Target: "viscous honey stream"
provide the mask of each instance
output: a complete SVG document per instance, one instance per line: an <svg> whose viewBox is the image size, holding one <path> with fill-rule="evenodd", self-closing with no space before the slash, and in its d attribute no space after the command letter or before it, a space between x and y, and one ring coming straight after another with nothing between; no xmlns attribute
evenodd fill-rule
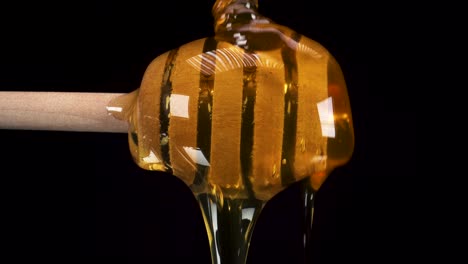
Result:
<svg viewBox="0 0 468 264"><path fill-rule="evenodd" d="M183 180L191 189L200 205L204 218L211 249L213 263L245 263L254 225L265 203L282 190L294 182L305 180L305 198L306 218L312 219L313 195L334 168L344 164L350 159L354 146L354 138L349 100L343 75L337 62L320 44L270 20L257 12L257 0L223 1L217 0L213 8L215 23L215 36L194 41L160 55L151 62L144 75L140 87L133 92L115 99L108 106L109 114L129 123L129 147L134 160L142 169L168 172Z"/></svg>

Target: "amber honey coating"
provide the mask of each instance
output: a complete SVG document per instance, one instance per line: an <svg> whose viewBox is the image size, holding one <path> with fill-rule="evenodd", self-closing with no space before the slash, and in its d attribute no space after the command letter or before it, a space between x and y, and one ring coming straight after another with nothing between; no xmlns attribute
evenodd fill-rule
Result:
<svg viewBox="0 0 468 264"><path fill-rule="evenodd" d="M250 196L266 201L291 183L309 177L314 189L318 189L332 169L347 162L353 152L354 140L351 113L346 85L339 65L326 49L316 42L289 29L257 16L258 23L241 24L236 30L227 30L232 26L229 15L215 16L217 29L215 37L196 40L158 56L148 67L143 77L140 88L131 94L112 103L117 104L128 101L120 118L127 118L130 123L129 139L132 156L138 165L144 169L170 172L184 181L196 193L210 193L216 185L225 196L232 198L245 198Z"/></svg>
<svg viewBox="0 0 468 264"><path fill-rule="evenodd" d="M206 39L201 39L185 45L179 48L172 64L167 62L170 51L158 57L150 64L145 74L140 88L132 96L137 97L129 109L133 112L127 116L132 125L129 133L131 153L139 166L149 170L169 171L191 185L202 167L204 172L200 177L234 195L245 195L245 179L249 180L254 192L260 197L270 197L286 186L282 181L282 167L289 166L294 182L310 175L314 188L318 189L330 169L346 162L350 157L353 146L351 115L346 90L341 72L329 72L340 69L327 52L319 54L302 51L296 53L297 69L297 84L290 84L285 79L285 69L290 66L284 63L279 50L257 52L255 57L244 56L243 50L226 42L219 42L213 56L203 59L203 45ZM207 70L206 79L213 78L213 84L208 92L212 93L210 103L206 105L209 115L198 115L201 95L200 78L203 63L219 65ZM291 102L285 102L285 94L292 85L296 85L297 93L295 133L291 138L284 138L285 128L285 116L291 113ZM245 93L251 93L254 98L251 139L244 139L244 144L251 144L249 151L241 145L244 112L249 98ZM202 136L210 140L210 161L197 145L199 117L210 118L211 134ZM168 124L165 135L161 135L161 107L169 108ZM162 94L165 77L171 84L170 94ZM291 156L284 155L283 147L293 143ZM248 170L242 171L242 156L247 158ZM306 47L311 49L314 42L302 37L301 41L307 43ZM169 145L167 152L169 159L165 159L161 145ZM167 64L173 65L170 75L164 70ZM319 111L323 111L321 121Z"/></svg>
<svg viewBox="0 0 468 264"><path fill-rule="evenodd" d="M333 168L345 164L351 157L354 146L354 138L350 105L344 78L338 63L320 44L258 14L256 0L217 0L213 8L215 36L194 41L160 55L149 64L143 77L140 88L111 102L114 117L129 121L129 146L134 160L143 169L169 172L183 180L192 190L201 208L208 235L213 264L245 263L253 227L266 201L291 184L306 178L311 184L306 184L305 207L310 213L313 206L313 192L319 188ZM306 222L310 223L311 214L307 213Z"/></svg>

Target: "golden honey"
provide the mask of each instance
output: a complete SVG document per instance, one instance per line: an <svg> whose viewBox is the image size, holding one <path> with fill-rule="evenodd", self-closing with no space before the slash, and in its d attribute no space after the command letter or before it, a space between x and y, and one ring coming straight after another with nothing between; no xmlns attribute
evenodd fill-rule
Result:
<svg viewBox="0 0 468 264"><path fill-rule="evenodd" d="M290 184L306 177L312 177L317 190L330 170L347 162L352 154L354 142L351 113L345 84L340 68L332 56L316 42L301 36L295 51L284 45L271 50L247 51L222 39L208 38L194 41L159 56L148 66L139 89L112 102L113 106L117 105L123 108L124 112L112 112L116 117L128 120L130 124L129 139L131 152L136 163L144 169L170 172L200 192L209 192L209 185L216 185L230 198L247 197L250 191L257 199L267 200Z"/></svg>
<svg viewBox="0 0 468 264"><path fill-rule="evenodd" d="M257 12L257 1L223 1L217 0L213 8L215 23L215 36L196 40L162 54L154 59L147 68L139 88L133 92L112 101L109 109L123 109L118 112L112 112L113 116L129 121L129 146L134 160L142 169L168 172L183 180L191 189L199 200L204 215L213 254L213 263L221 263L223 259L232 259L226 253L219 255L219 243L246 253L253 224L264 203L292 183L309 178L312 188L317 190L333 168L345 164L351 157L354 146L353 124L347 89L340 67L331 54L318 43L283 26L277 24ZM224 239L217 237L218 221L236 227L223 232ZM240 220L245 220L249 223L248 228L241 228Z"/></svg>

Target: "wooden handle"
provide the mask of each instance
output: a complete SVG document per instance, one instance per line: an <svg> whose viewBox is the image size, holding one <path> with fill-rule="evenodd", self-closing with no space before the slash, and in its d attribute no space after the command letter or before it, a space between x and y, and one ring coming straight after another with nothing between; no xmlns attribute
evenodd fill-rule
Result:
<svg viewBox="0 0 468 264"><path fill-rule="evenodd" d="M107 108L109 102L114 98L123 94L115 93L97 93L43 92L10 92L0 92L0 129L39 130L74 131L89 132L110 132L127 133L128 124L109 115Z"/></svg>

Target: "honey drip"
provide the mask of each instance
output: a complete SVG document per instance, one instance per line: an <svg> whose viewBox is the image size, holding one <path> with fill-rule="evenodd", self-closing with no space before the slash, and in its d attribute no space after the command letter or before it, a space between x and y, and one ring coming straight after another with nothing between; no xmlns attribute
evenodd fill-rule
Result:
<svg viewBox="0 0 468 264"><path fill-rule="evenodd" d="M129 145L133 159L142 169L168 172L183 180L196 196L202 210L210 243L213 263L245 263L251 235L256 220L266 202L293 182L307 181L305 207L309 212L313 206L313 195L333 169L346 163L351 157L354 146L353 124L346 86L340 67L331 54L318 43L270 20L257 12L257 0L217 0L213 7L215 35L188 43L155 58L148 67L138 89L111 102L108 107L110 114L129 123Z"/></svg>

